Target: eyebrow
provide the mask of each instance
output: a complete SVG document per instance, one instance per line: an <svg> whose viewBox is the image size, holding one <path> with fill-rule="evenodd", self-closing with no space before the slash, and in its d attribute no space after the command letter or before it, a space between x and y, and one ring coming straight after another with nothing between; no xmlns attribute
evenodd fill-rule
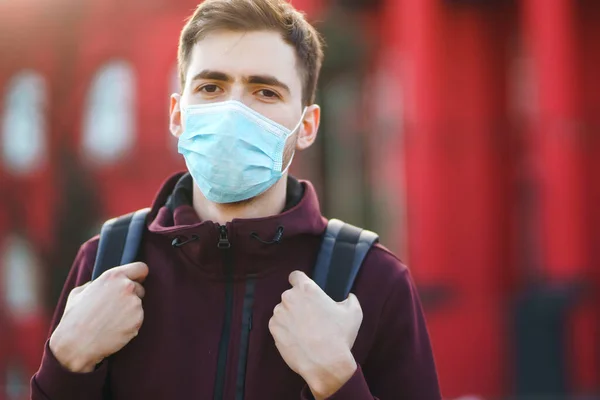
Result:
<svg viewBox="0 0 600 400"><path fill-rule="evenodd" d="M273 76L271 75L253 75L244 78L244 82L251 84L259 84L277 87L290 93L290 89L288 85L282 82ZM203 79L210 80L228 82L233 82L235 78L223 72L212 70L204 70L192 77L192 81L194 81Z"/></svg>
<svg viewBox="0 0 600 400"><path fill-rule="evenodd" d="M211 70L204 70L192 77L192 81L203 79L220 81L231 82L234 80L231 76L225 73L217 71Z"/></svg>
<svg viewBox="0 0 600 400"><path fill-rule="evenodd" d="M269 75L255 75L247 77L246 81L251 84L260 84L277 87L289 93L291 92L288 86L273 76Z"/></svg>

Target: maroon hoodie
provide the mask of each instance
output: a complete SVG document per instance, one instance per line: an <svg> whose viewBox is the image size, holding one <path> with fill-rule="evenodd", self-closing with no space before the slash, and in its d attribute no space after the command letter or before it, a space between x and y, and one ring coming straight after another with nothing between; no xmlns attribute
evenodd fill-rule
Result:
<svg viewBox="0 0 600 400"><path fill-rule="evenodd" d="M236 219L224 226L200 220L191 205L192 178L178 174L165 183L153 205L140 253L141 260L149 266L149 274L144 284L146 292L143 302L145 319L138 336L120 351L104 361L92 373L72 373L61 366L46 345L40 368L31 381L32 400L109 399L119 400L184 399L312 399L306 383L286 365L276 348L267 325L274 308L281 300L281 294L289 288L288 275L296 269L311 275L327 220L320 213L317 196L311 184L289 178L286 209L279 215L257 219ZM362 324L352 351L359 367L353 376L331 399L379 399L436 400L441 398L428 335L418 296L408 270L397 257L378 244L368 254L353 290L360 302L364 315ZM98 243L97 236L82 246L75 260L55 313L53 330L62 316L68 293L74 288L90 280ZM280 226L284 228L281 240L269 244ZM230 243L229 248L218 248L219 241Z"/></svg>

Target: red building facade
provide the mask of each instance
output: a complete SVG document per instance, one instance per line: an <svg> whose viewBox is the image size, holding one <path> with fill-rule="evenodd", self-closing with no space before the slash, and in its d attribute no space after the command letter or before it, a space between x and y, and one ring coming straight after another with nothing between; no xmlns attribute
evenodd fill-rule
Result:
<svg viewBox="0 0 600 400"><path fill-rule="evenodd" d="M341 217L379 231L387 244L410 265L424 302L444 395L449 398L472 394L488 398L534 394L600 394L600 327L597 292L600 276L600 196L600 30L600 4L592 0L521 0L509 1L414 0L348 1L294 0L314 20L353 18L345 27L323 27L343 38L352 32L365 40L362 48L349 46L359 67L351 71L327 64L323 73L322 106L340 103L335 96L347 96L343 89L360 77L352 101L335 108L315 149L298 159L293 172L316 182L328 216ZM0 347L0 378L16 368L23 377L35 371L52 305L45 301L57 290L47 283L64 276L79 243L96 232L104 219L146 206L163 179L171 172L185 167L168 132L168 95L177 89L175 56L179 31L196 1L24 0L0 3L0 114L2 118L0 169L0 283L0 321L17 345Z"/></svg>

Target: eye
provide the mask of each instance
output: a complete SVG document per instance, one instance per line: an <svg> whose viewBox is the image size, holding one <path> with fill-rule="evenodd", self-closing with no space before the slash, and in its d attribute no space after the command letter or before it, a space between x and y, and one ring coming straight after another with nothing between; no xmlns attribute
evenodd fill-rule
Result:
<svg viewBox="0 0 600 400"><path fill-rule="evenodd" d="M217 85L213 84L206 84L208 85L201 86L198 90L198 91L206 93L216 93L220 90L221 90Z"/></svg>
<svg viewBox="0 0 600 400"><path fill-rule="evenodd" d="M281 97L275 92L271 90L267 89L263 89L256 92L260 94L260 96L269 99L280 99Z"/></svg>

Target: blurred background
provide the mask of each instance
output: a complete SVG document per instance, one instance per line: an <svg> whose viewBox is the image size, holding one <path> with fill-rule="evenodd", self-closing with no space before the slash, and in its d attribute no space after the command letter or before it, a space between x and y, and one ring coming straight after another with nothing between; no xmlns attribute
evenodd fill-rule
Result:
<svg viewBox="0 0 600 400"><path fill-rule="evenodd" d="M480 399L600 399L600 381L600 97L600 0L293 0L295 6L305 11L328 41L318 100L324 111L318 144L295 159L292 173L315 183L326 214L379 232L384 243L410 265L425 308L445 399L469 396ZM199 0L1 0L0 11L0 400L28 398L28 380L38 367L52 311L78 246L97 233L104 219L148 206L160 184L170 173L185 168L168 131L168 95L179 90L175 58L179 31Z"/></svg>

